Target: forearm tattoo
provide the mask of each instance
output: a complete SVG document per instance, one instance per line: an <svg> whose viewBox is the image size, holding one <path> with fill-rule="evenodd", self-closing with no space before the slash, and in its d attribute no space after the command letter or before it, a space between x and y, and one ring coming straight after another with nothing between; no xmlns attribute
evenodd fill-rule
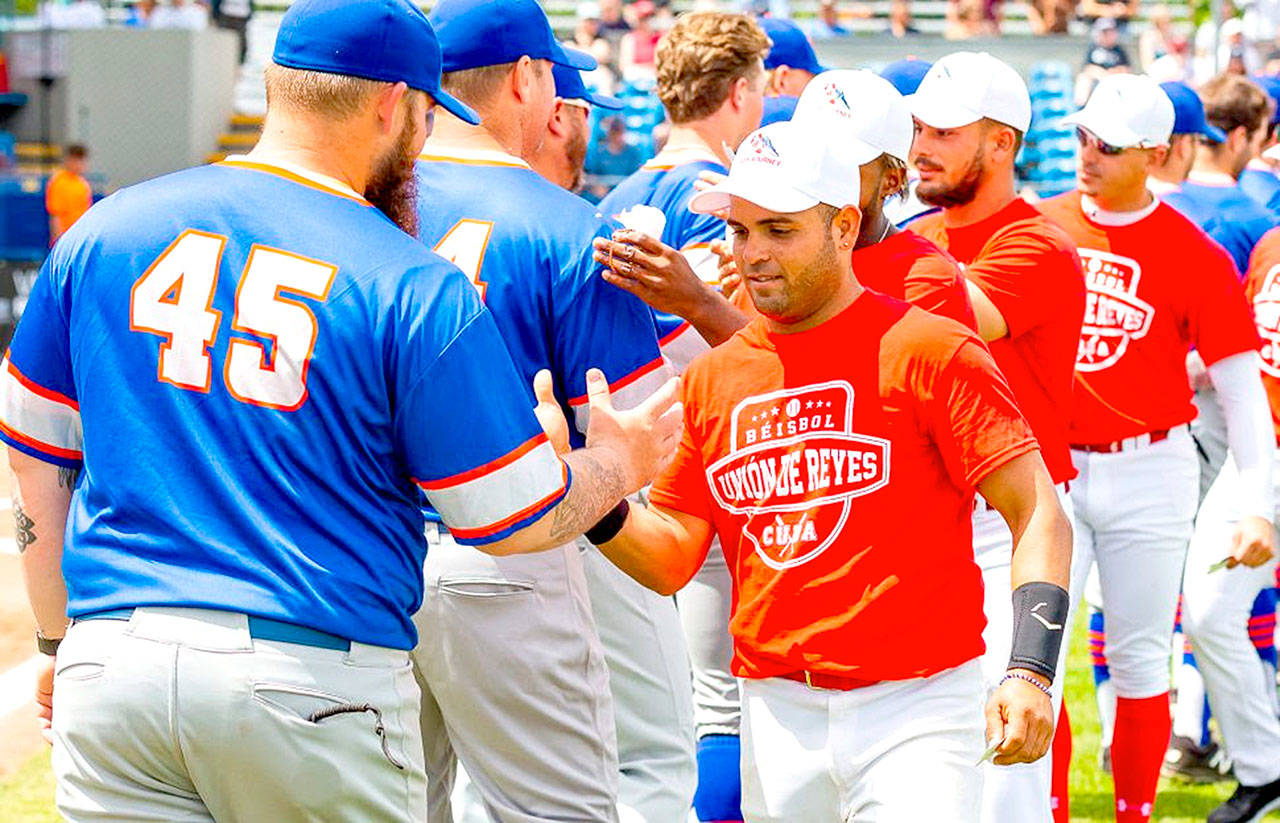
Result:
<svg viewBox="0 0 1280 823"><path fill-rule="evenodd" d="M579 536L596 524L625 495L626 477L619 467L606 465L586 450L573 453L571 460L575 479L569 493L555 510L551 528L551 539L559 545Z"/></svg>
<svg viewBox="0 0 1280 823"><path fill-rule="evenodd" d="M69 489L74 489L76 483L80 472L79 469L60 467L58 470L58 481L60 486Z"/></svg>
<svg viewBox="0 0 1280 823"><path fill-rule="evenodd" d="M16 501L13 505L15 521L15 540L19 554L24 553L28 546L36 541L37 537L34 531L35 523L23 510Z"/></svg>

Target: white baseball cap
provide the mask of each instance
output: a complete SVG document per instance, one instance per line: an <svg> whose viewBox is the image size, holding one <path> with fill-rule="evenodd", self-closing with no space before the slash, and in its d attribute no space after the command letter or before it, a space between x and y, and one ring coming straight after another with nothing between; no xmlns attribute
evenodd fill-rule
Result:
<svg viewBox="0 0 1280 823"><path fill-rule="evenodd" d="M765 126L749 135L737 151L728 176L714 188L695 194L688 208L697 213L712 213L728 207L731 197L738 197L773 212L790 213L805 211L821 203L839 208L860 203L859 167L883 153L877 148L856 139L838 142L813 129L790 120Z"/></svg>
<svg viewBox="0 0 1280 823"><path fill-rule="evenodd" d="M1084 108L1064 119L1064 123L1078 125L1092 133L1100 140L1113 146L1149 148L1168 144L1175 120L1174 106L1167 93L1149 76L1134 74L1111 74L1099 81Z"/></svg>
<svg viewBox="0 0 1280 823"><path fill-rule="evenodd" d="M906 98L913 115L928 126L940 129L960 128L986 118L1005 124L1025 134L1031 122L1031 104L1028 89L1022 77L1009 65L987 53L967 52L951 53L937 61L926 74L915 94Z"/></svg>
<svg viewBox="0 0 1280 823"><path fill-rule="evenodd" d="M792 121L827 134L827 139L836 142L854 139L877 148L882 152L908 163L915 127L904 97L887 80L867 70L833 70L820 73L808 83L796 106Z"/></svg>

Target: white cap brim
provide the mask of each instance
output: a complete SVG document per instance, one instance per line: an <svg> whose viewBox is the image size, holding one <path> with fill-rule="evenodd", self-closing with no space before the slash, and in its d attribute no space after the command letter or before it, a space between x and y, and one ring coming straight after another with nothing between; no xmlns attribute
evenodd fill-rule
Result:
<svg viewBox="0 0 1280 823"><path fill-rule="evenodd" d="M912 115L926 125L938 129L952 129L969 125L982 119L982 115L951 100L927 94L915 93L905 98Z"/></svg>
<svg viewBox="0 0 1280 823"><path fill-rule="evenodd" d="M770 212L783 213L796 213L806 211L818 205L820 200L789 187L782 187L752 175L756 179L736 180L726 179L711 189L696 194L690 201L689 209L696 213L714 213L730 208L732 197L738 197Z"/></svg>
<svg viewBox="0 0 1280 823"><path fill-rule="evenodd" d="M1086 108L1063 118L1062 123L1068 125L1077 125L1085 129L1107 144L1123 148L1138 147L1144 143L1143 137L1116 118L1108 116L1097 111L1091 112Z"/></svg>

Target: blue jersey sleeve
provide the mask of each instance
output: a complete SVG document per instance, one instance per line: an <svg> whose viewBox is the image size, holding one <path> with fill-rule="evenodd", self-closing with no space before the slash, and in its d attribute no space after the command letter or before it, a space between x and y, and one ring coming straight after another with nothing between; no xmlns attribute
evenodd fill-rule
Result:
<svg viewBox="0 0 1280 823"><path fill-rule="evenodd" d="M3 374L0 378L0 438L11 447L49 463L74 469L82 464L82 433L79 404L73 379L69 325L70 307L69 265L66 261L65 241L46 261L35 283L3 364Z"/></svg>
<svg viewBox="0 0 1280 823"><path fill-rule="evenodd" d="M460 272L451 274L445 298L432 301L431 309L447 317L431 317L420 300L421 313L411 314L405 353L396 366L395 434L411 475L453 535L461 544L480 545L500 540L538 520L564 497L571 482L567 465L557 456L532 410L531 388L524 386L490 315ZM438 346L440 323L458 329L440 350Z"/></svg>
<svg viewBox="0 0 1280 823"><path fill-rule="evenodd" d="M590 368L601 369L609 383L614 407L624 409L636 406L671 376L659 350L656 330L650 309L636 297L606 282L591 254L591 246L588 242L583 252L561 276L561 287L552 290L556 358L566 382L565 389L578 431L585 435L587 404L585 373ZM596 236L609 236L603 226Z"/></svg>

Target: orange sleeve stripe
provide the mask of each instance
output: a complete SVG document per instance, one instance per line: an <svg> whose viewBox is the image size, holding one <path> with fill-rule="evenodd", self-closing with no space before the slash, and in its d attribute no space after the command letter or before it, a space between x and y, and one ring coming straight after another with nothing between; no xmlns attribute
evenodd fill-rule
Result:
<svg viewBox="0 0 1280 823"><path fill-rule="evenodd" d="M438 490L456 486L484 476L511 464L540 445L549 441L545 433L539 433L505 455L497 459L470 470L451 476L431 481L413 480L416 484L426 491Z"/></svg>
<svg viewBox="0 0 1280 823"><path fill-rule="evenodd" d="M457 538L466 539L478 539L498 533L523 520L547 506L565 494L568 484L568 475L567 466L562 462L561 466L562 474L561 484L557 490L538 501L505 518L487 526L468 529L449 528L450 533Z"/></svg>
<svg viewBox="0 0 1280 823"><path fill-rule="evenodd" d="M637 381L663 366L666 361L660 356L623 378L609 385L610 392L616 392ZM578 406L585 405L589 399L589 395L585 394L568 400L569 406Z"/></svg>
<svg viewBox="0 0 1280 823"><path fill-rule="evenodd" d="M67 406L79 413L78 402L62 394L44 387L22 374L7 357L4 362L10 374L22 385L33 393L53 402Z"/></svg>
<svg viewBox="0 0 1280 823"><path fill-rule="evenodd" d="M0 421L0 432L14 440L24 444L40 452L61 458L79 461L83 459L83 453L79 451L60 448L35 439L15 430Z"/></svg>

